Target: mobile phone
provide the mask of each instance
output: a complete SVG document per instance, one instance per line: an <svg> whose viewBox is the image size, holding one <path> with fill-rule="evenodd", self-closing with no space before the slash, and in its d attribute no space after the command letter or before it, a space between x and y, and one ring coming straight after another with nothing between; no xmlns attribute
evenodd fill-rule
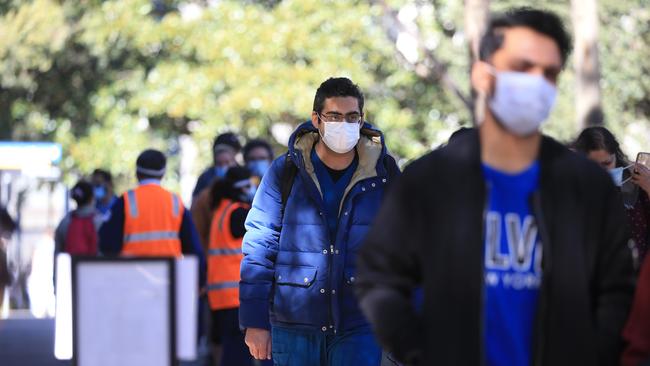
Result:
<svg viewBox="0 0 650 366"><path fill-rule="evenodd" d="M650 169L650 153L648 152L639 152L636 159L636 163L639 164L644 165L646 168Z"/></svg>

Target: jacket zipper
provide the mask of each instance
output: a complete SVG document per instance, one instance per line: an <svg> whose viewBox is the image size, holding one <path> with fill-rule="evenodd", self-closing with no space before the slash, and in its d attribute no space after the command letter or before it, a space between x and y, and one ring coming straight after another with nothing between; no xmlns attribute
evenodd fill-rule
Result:
<svg viewBox="0 0 650 366"><path fill-rule="evenodd" d="M329 230L327 220L325 216L325 210L323 206L322 196L318 193L316 200L319 206L319 211L325 228L328 241L330 248L328 255L328 282L325 287L328 292L328 324L322 326L327 328L324 332L328 329L333 326L332 297L332 259L334 251L334 245ZM304 162L302 155L294 152L296 158L295 160L300 162L298 173L302 175L304 181L312 185L312 189L318 192L318 191L311 177L305 172Z"/></svg>

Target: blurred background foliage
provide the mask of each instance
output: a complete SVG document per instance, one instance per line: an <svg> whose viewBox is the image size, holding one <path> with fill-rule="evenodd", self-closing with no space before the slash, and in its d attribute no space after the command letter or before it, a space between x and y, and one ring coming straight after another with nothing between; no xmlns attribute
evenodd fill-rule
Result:
<svg viewBox="0 0 650 366"><path fill-rule="evenodd" d="M329 76L348 76L360 85L367 97L366 118L384 130L390 150L405 162L441 144L458 127L471 124L471 113L461 99L441 84L422 77L403 59L422 56L406 42L391 42L381 22L381 9L375 2L343 0L205 0L201 1L147 0L0 0L0 140L51 140L64 144L63 169L68 180L102 166L116 174L122 187L133 182L132 172L135 159L144 148L156 147L170 154L173 171L168 180L177 182L179 137L189 135L199 149L198 160L193 169L196 174L211 161L210 145L215 134L229 130L239 132L244 138L263 137L272 141L280 154L287 130L309 117L316 87ZM599 0L600 33L599 42L605 123L615 132L630 155L650 148L650 88L648 47L650 43L650 11L645 0ZM470 97L468 48L463 29L463 0L394 0L385 2L394 10L400 20L417 29L428 51L445 64L448 75ZM580 130L575 120L573 71L570 62L561 80L559 102L545 132L563 141L570 141ZM536 6L550 9L563 16L570 28L570 1L548 0L536 2ZM493 11L530 4L526 1L500 0L490 6Z"/></svg>

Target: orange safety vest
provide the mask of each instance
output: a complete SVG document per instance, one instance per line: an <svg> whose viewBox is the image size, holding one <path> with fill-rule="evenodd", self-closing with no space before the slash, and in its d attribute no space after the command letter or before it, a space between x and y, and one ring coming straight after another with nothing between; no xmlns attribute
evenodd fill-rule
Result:
<svg viewBox="0 0 650 366"><path fill-rule="evenodd" d="M207 286L210 308L214 310L239 308L239 294L240 266L243 256L241 247L243 238L234 238L230 229L232 212L239 208L249 209L250 205L226 199L222 199L221 203L215 211L211 224L208 254L208 277Z"/></svg>
<svg viewBox="0 0 650 366"><path fill-rule="evenodd" d="M179 197L156 184L144 184L124 194L125 210L125 216L123 246L121 254L131 256L151 256L180 257L182 252L179 234L182 222L184 208Z"/></svg>

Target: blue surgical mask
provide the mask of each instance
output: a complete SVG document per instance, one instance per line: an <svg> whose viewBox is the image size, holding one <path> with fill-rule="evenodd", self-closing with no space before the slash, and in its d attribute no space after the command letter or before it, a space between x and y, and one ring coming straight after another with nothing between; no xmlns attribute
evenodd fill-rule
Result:
<svg viewBox="0 0 650 366"><path fill-rule="evenodd" d="M244 202L251 203L253 200L257 189L255 186L251 186L251 188L243 192L242 193L240 196L240 200Z"/></svg>
<svg viewBox="0 0 650 366"><path fill-rule="evenodd" d="M229 168L230 167L224 166L218 166L214 168L214 170L216 177L220 179L225 177L226 174Z"/></svg>
<svg viewBox="0 0 650 366"><path fill-rule="evenodd" d="M257 160L255 161L251 161L247 164L249 169L253 175L259 177L263 177L270 167L270 162L267 160Z"/></svg>
<svg viewBox="0 0 650 366"><path fill-rule="evenodd" d="M106 190L104 186L100 185L96 186L94 186L94 195L95 199L99 201L106 197Z"/></svg>
<svg viewBox="0 0 650 366"><path fill-rule="evenodd" d="M630 179L630 178L626 179L624 182L623 177L624 170L629 168L634 165L630 165L626 167L619 167L611 169L608 170L609 173L616 186L620 187Z"/></svg>
<svg viewBox="0 0 650 366"><path fill-rule="evenodd" d="M541 125L548 117L554 105L557 93L556 87L541 76L522 72L513 72L493 71L496 81L494 93L488 104L494 116L507 130L518 136L528 136L538 131Z"/></svg>

